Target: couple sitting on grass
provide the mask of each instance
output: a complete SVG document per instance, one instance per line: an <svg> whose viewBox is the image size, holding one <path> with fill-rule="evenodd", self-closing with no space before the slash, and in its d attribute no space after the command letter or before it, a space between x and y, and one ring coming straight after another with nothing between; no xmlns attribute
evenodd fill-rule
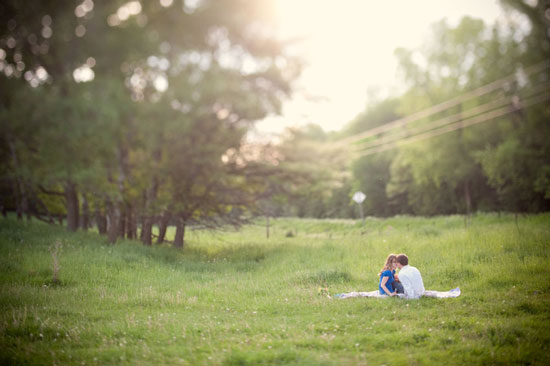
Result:
<svg viewBox="0 0 550 366"><path fill-rule="evenodd" d="M419 299L425 292L422 277L418 269L412 266L408 265L408 257L404 254L394 255L396 254L390 254L387 258L384 266L379 273L379 291L380 295L395 296L398 294L403 294L405 298L414 299ZM399 268L399 274L396 274L396 268Z"/></svg>
<svg viewBox="0 0 550 366"><path fill-rule="evenodd" d="M455 298L461 295L461 291L459 287L446 291L425 290L421 274L417 268L408 265L408 257L404 254L395 255L391 253L387 258L384 266L379 274L379 289L375 291L363 292L352 292L336 294L332 296L328 295L329 298L333 298L344 299L357 297L384 298L398 296L396 297L407 299L418 299L421 297L444 298ZM399 274L396 274L396 268L399 268Z"/></svg>

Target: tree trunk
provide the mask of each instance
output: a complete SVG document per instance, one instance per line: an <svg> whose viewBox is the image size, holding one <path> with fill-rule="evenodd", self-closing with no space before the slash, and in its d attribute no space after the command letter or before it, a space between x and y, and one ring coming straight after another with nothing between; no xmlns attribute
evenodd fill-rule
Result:
<svg viewBox="0 0 550 366"><path fill-rule="evenodd" d="M142 243L145 245L151 246L152 244L152 220L151 216L147 215L145 215L143 219L142 227L142 231L141 235L142 239Z"/></svg>
<svg viewBox="0 0 550 366"><path fill-rule="evenodd" d="M117 153L118 171L117 184L119 197L109 204L108 213L108 241L113 244L116 243L118 237L120 236L124 239L125 229L125 224L124 209L122 200L125 195L125 185L128 167L127 166L127 159L128 155L127 148L120 142L118 148ZM113 181L111 177L109 177L109 181Z"/></svg>
<svg viewBox="0 0 550 366"><path fill-rule="evenodd" d="M76 186L73 182L68 181L65 186L65 195L67 215L67 229L72 232L74 232L78 229L79 221L79 202L77 193Z"/></svg>
<svg viewBox="0 0 550 366"><path fill-rule="evenodd" d="M107 219L105 215L101 212L99 208L96 208L95 214L95 218L99 234L104 235L107 233Z"/></svg>
<svg viewBox="0 0 550 366"><path fill-rule="evenodd" d="M28 221L30 218L29 205L25 190L22 182L17 179L16 185L17 185L15 197L16 197L16 211L18 220L22 220L24 214Z"/></svg>
<svg viewBox="0 0 550 366"><path fill-rule="evenodd" d="M116 201L115 203L109 202L107 208L108 206L108 211L107 220L108 226L107 230L108 238L109 243L115 244L119 235L120 223L120 208L118 203Z"/></svg>
<svg viewBox="0 0 550 366"><path fill-rule="evenodd" d="M23 200L23 212L25 212L27 221L30 221L32 216L29 201L28 196L26 192L26 189L24 189Z"/></svg>
<svg viewBox="0 0 550 366"><path fill-rule="evenodd" d="M145 196L145 205L143 214L142 235L142 243L149 246L152 245L152 236L153 214L153 207L156 200L158 185L158 181L156 177L153 177L151 186L147 190Z"/></svg>
<svg viewBox="0 0 550 366"><path fill-rule="evenodd" d="M13 168L16 173L13 182L13 191L15 200L16 208L17 219L22 220L23 215L26 214L28 218L28 202L25 190L24 184L21 180L19 176L19 162L14 142L9 133L7 140L10 149L11 159L12 157Z"/></svg>
<svg viewBox="0 0 550 366"><path fill-rule="evenodd" d="M12 188L15 200L16 214L17 220L22 220L23 214L23 212L21 202L21 198L19 193L18 184L16 180L13 180L13 186Z"/></svg>
<svg viewBox="0 0 550 366"><path fill-rule="evenodd" d="M145 191L144 198L144 206L142 214L142 225L141 240L144 244L149 246L152 245L152 229L154 212L153 211L154 205L156 201L159 183L159 180L156 173L157 169L156 165L160 162L161 156L161 152L159 148L153 152L153 156L152 156L154 164L152 170L152 181L150 187Z"/></svg>
<svg viewBox="0 0 550 366"><path fill-rule="evenodd" d="M165 211L161 217L159 224L159 234L157 240L157 244L160 244L164 242L167 228L170 218L171 215L169 211Z"/></svg>
<svg viewBox="0 0 550 366"><path fill-rule="evenodd" d="M127 225L126 229L127 229L126 235L128 239L136 239L137 235L137 228L135 210L134 210L132 205L131 204L127 204L126 211L126 219Z"/></svg>
<svg viewBox="0 0 550 366"><path fill-rule="evenodd" d="M85 231L87 231L89 227L90 219L90 215L88 202L85 194L82 197L82 209L81 224L81 228Z"/></svg>
<svg viewBox="0 0 550 366"><path fill-rule="evenodd" d="M147 196L147 191L146 189L143 193L143 197L140 205L139 212L139 216L137 219L138 223L139 235L139 240L143 242L144 242L144 233L145 215L144 217L146 204L147 199L146 194Z"/></svg>
<svg viewBox="0 0 550 366"><path fill-rule="evenodd" d="M119 222L119 230L118 235L123 239L125 238L126 230L127 218L127 214L125 205L121 203L122 204L119 204L120 213Z"/></svg>
<svg viewBox="0 0 550 366"><path fill-rule="evenodd" d="M185 226L185 222L182 218L178 216L176 222L176 232L174 242L174 246L179 248L183 248L184 246Z"/></svg>
<svg viewBox="0 0 550 366"><path fill-rule="evenodd" d="M151 205L152 207L154 197L156 198L156 187L155 179L153 179L153 185L147 190L145 200L145 208L144 208L142 224L141 240L144 245L151 246L152 244L152 233L153 219L151 211Z"/></svg>
<svg viewBox="0 0 550 366"><path fill-rule="evenodd" d="M141 226L139 228L139 237L140 241L144 242L145 234L144 226L145 224L145 219L142 215L141 224Z"/></svg>

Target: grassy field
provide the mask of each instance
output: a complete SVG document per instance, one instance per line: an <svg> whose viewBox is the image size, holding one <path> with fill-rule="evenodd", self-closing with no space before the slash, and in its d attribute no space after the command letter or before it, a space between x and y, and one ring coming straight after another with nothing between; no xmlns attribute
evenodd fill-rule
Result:
<svg viewBox="0 0 550 366"><path fill-rule="evenodd" d="M359 222L340 220L274 219L270 238L266 240L263 222L242 229L213 232L189 230L184 251L165 246L145 247L137 242L125 241L112 246L95 233L68 234L63 228L8 219L0 220L0 365L318 365L550 365L550 214L520 217L516 225L513 215L477 215L466 229L463 217L367 219L365 227ZM423 298L419 300L353 298L344 300L332 299L319 294L319 287L328 287L330 293L376 290L377 274L389 252L404 252L422 273L426 289L447 290L460 286L463 295L454 299ZM56 241L63 243L57 255L59 282L53 282L53 249Z"/></svg>

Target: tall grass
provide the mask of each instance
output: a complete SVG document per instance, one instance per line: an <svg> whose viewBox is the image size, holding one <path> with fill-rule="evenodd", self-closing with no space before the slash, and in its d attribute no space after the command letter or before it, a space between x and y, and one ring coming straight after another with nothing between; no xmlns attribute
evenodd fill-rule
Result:
<svg viewBox="0 0 550 366"><path fill-rule="evenodd" d="M184 251L166 245L149 247L128 240L110 246L104 238L92 233L69 234L62 228L7 219L0 222L0 364L140 365L159 364L204 365L282 365L537 364L549 364L550 327L550 270L548 264L550 252L550 214L522 217L516 227L513 216L477 215L468 228L460 215L429 218L397 217L385 220L369 218L365 223L344 220L272 219L271 237L266 239L262 221L242 229L214 232L190 230ZM330 293L376 290L377 274L389 252L407 252L412 264L422 271L426 289L445 290L460 286L463 295L455 299L360 299L333 300L318 294L319 287L328 287ZM56 255L58 262L57 281L53 279L52 251L58 241L62 244Z"/></svg>

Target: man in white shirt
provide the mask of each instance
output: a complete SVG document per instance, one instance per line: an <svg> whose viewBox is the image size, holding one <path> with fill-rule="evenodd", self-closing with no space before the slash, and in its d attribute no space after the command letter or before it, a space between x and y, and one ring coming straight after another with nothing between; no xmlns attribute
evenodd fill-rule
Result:
<svg viewBox="0 0 550 366"><path fill-rule="evenodd" d="M404 254L399 254L396 259L397 259L397 266L400 270L398 276L399 280L403 286L404 292L405 297L411 299L418 299L424 294L425 290L423 283L422 277L418 269L412 266L408 265L408 257Z"/></svg>

